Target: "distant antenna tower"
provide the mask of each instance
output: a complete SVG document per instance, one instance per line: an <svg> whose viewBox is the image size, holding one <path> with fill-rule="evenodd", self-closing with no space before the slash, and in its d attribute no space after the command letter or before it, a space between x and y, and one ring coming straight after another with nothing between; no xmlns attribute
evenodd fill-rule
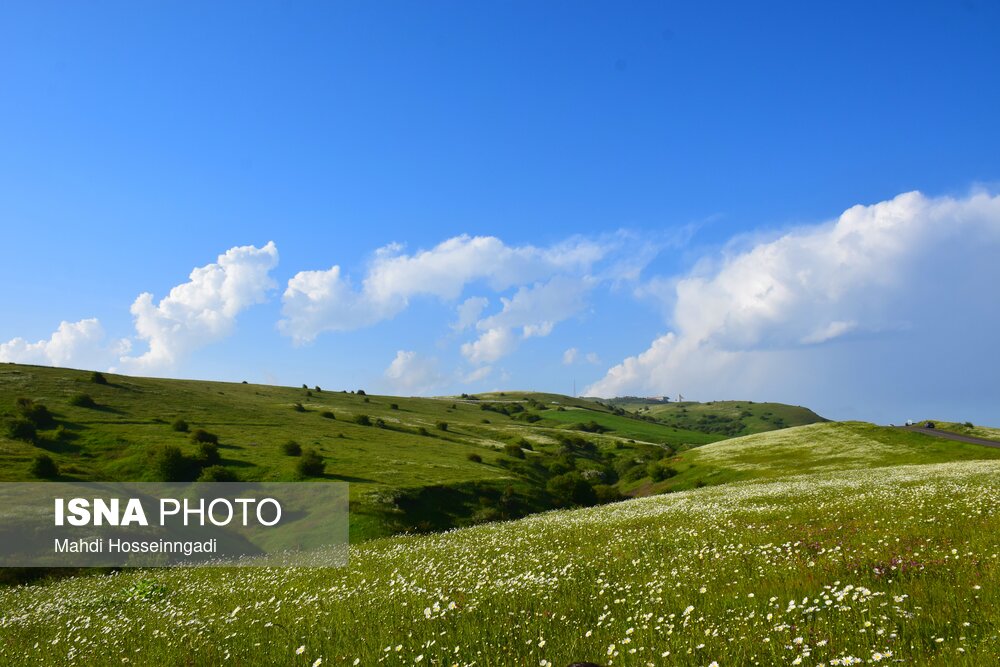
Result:
<svg viewBox="0 0 1000 667"><path fill-rule="evenodd" d="M683 395L679 394L678 395L678 402L683 402L684 400L684 399Z"/></svg>
<svg viewBox="0 0 1000 667"><path fill-rule="evenodd" d="M574 377L573 384L573 393L572 395L575 399L576 397L576 382Z"/></svg>

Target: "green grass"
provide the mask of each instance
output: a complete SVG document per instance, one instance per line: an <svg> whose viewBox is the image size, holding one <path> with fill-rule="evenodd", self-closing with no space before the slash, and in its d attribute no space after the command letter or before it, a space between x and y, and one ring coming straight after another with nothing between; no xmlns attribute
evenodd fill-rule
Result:
<svg viewBox="0 0 1000 667"><path fill-rule="evenodd" d="M606 406L554 394L515 392L468 397L416 398L362 395L337 391L231 383L143 378L106 374L108 384L93 383L90 372L9 364L0 365L0 414L13 412L17 397L30 398L52 410L60 428L44 431L37 445L0 435L0 482L32 479L29 470L35 456L44 451L56 461L63 480L152 481L157 476L150 462L151 453L164 445L178 445L187 456L196 452L189 433L171 427L178 418L187 422L190 432L201 428L219 436L222 464L244 481L285 481L297 479L297 457L284 455L282 445L291 439L320 453L327 461L325 479L351 482L352 539L358 540L405 531L439 530L500 516L517 516L552 507L554 501L546 495L547 467L560 453L559 436L570 434L573 421L599 421L613 430L602 434L577 433L597 445L594 457L574 459L581 469L610 466L618 456L648 456L643 443L711 442L720 436L679 431L667 426L612 414ZM489 500L510 486L518 498L513 514L497 514ZM523 462L503 455L503 445L524 440L534 447ZM527 410L511 416L481 409L484 404L516 406ZM532 424L522 418L529 413L542 417ZM358 416L367 416L371 426L356 424ZM447 431L436 427L441 421L448 424Z"/></svg>
<svg viewBox="0 0 1000 667"><path fill-rule="evenodd" d="M674 403L660 403L632 401L611 401L612 405L645 416L650 416L666 424L682 429L721 434L728 437L746 435L825 421L822 417L807 408L777 403L758 403L747 401L717 401L705 403L690 402Z"/></svg>
<svg viewBox="0 0 1000 667"><path fill-rule="evenodd" d="M964 423L929 420L935 424L935 428L973 437L981 438L1000 442L1000 428L996 428L979 425L968 425L968 423ZM917 425L925 424L927 420L917 423Z"/></svg>
<svg viewBox="0 0 1000 667"><path fill-rule="evenodd" d="M841 659L924 665L993 665L1000 646L1000 572L997 545L1000 463L978 461L815 473L770 481L737 483L581 510L546 513L515 522L479 526L439 535L378 540L354 547L347 568L326 570L170 569L68 579L51 585L0 589L0 662L7 664L89 665L164 664L310 665L321 658L324 665L564 665L580 659L607 665L719 665L832 664Z"/></svg>
<svg viewBox="0 0 1000 667"><path fill-rule="evenodd" d="M678 472L677 476L656 484L643 480L626 487L632 492L646 494L753 479L770 479L811 472L827 472L956 461L1000 459L1000 449L946 440L918 433L861 422L825 422L736 438L680 453L667 462Z"/></svg>

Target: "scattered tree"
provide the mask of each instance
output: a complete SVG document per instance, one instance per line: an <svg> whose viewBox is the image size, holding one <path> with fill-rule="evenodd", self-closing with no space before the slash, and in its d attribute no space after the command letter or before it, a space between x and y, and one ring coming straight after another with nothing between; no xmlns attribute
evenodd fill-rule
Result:
<svg viewBox="0 0 1000 667"><path fill-rule="evenodd" d="M304 477L314 477L323 476L325 469L325 463L323 458L315 449L306 449L303 453L296 467L299 474Z"/></svg>
<svg viewBox="0 0 1000 667"><path fill-rule="evenodd" d="M54 460L47 454L42 453L37 455L32 462L30 470L31 474L35 477L43 479L52 479L58 477L59 472L58 467Z"/></svg>
<svg viewBox="0 0 1000 667"><path fill-rule="evenodd" d="M300 456L302 453L302 449L300 444L294 440L289 440L281 446L282 451L285 455L292 456Z"/></svg>
<svg viewBox="0 0 1000 667"><path fill-rule="evenodd" d="M90 380L92 383L100 385L107 385L108 383L107 378L101 373L96 371L91 373Z"/></svg>
<svg viewBox="0 0 1000 667"><path fill-rule="evenodd" d="M189 426L187 422L183 419L177 418L172 424L172 429L177 432L188 432Z"/></svg>

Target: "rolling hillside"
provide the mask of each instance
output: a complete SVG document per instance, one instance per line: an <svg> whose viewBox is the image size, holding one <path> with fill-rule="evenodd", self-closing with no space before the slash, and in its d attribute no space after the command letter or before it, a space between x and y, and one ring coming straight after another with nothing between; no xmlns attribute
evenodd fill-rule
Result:
<svg viewBox="0 0 1000 667"><path fill-rule="evenodd" d="M724 436L642 420L590 401L552 394L517 392L436 398L399 398L309 386L290 388L249 384L106 376L103 383L90 372L4 363L0 373L0 481L32 479L35 462L41 453L51 458L62 480L150 481L162 479L164 451L175 447L183 458L176 478L192 480L209 473L220 479L279 481L299 479L302 457L284 453L291 440L306 454L312 449L324 460L323 471L306 478L349 481L352 495L352 535L356 540L403 531L438 530L491 519L512 518L565 504L582 476L602 501L619 497L623 477L641 478L648 463L674 451L717 441ZM216 452L207 451L192 438L199 430L218 440ZM25 411L42 410L39 423L25 425ZM553 478L565 476L561 495L548 489ZM27 425L30 433L16 432Z"/></svg>
<svg viewBox="0 0 1000 667"><path fill-rule="evenodd" d="M615 399L607 403L641 416L651 417L664 424L677 428L718 434L729 437L746 435L825 421L822 417L807 408L777 403L758 403L751 401L715 401L706 403L690 402L654 402L635 399Z"/></svg>

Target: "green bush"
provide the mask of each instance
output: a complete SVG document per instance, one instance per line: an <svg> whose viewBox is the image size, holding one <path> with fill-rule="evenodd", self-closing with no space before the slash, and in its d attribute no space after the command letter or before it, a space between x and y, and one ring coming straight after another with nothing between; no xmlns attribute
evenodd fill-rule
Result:
<svg viewBox="0 0 1000 667"><path fill-rule="evenodd" d="M475 463L482 463L483 459L479 454L471 453L467 455L468 460Z"/></svg>
<svg viewBox="0 0 1000 667"><path fill-rule="evenodd" d="M187 432L189 429L189 425L185 420L181 419L176 419L172 424L172 429L177 432Z"/></svg>
<svg viewBox="0 0 1000 667"><path fill-rule="evenodd" d="M299 456L302 454L302 450L301 445L297 442L293 440L289 440L281 446L282 451L285 455L292 456Z"/></svg>
<svg viewBox="0 0 1000 667"><path fill-rule="evenodd" d="M235 482L240 480L234 472L222 465L213 465L203 469L197 481L202 482Z"/></svg>
<svg viewBox="0 0 1000 667"><path fill-rule="evenodd" d="M371 426L371 420L369 416L364 414L360 414L355 416L354 420L356 424L364 426Z"/></svg>
<svg viewBox="0 0 1000 667"><path fill-rule="evenodd" d="M102 385L107 385L108 382L105 376L102 373L94 371L90 377L90 381L95 384Z"/></svg>
<svg viewBox="0 0 1000 667"><path fill-rule="evenodd" d="M218 444L219 439L218 436L203 429L198 429L191 433L190 439L194 443L207 443Z"/></svg>
<svg viewBox="0 0 1000 667"><path fill-rule="evenodd" d="M448 431L449 426L447 422L443 421L438 421L435 423L435 427L439 430L444 431Z"/></svg>
<svg viewBox="0 0 1000 667"><path fill-rule="evenodd" d="M547 482L546 489L556 505L561 507L578 506L590 506L597 503L597 495L594 489L579 472L572 471L553 478Z"/></svg>
<svg viewBox="0 0 1000 667"><path fill-rule="evenodd" d="M8 437L12 439L20 440L31 443L35 442L37 438L37 427L33 422L22 416L18 416L7 420L5 424L5 430Z"/></svg>
<svg viewBox="0 0 1000 667"><path fill-rule="evenodd" d="M54 460L47 454L39 454L33 459L30 470L31 474L35 477L43 479L52 479L58 477L59 472L58 467Z"/></svg>
<svg viewBox="0 0 1000 667"><path fill-rule="evenodd" d="M649 463L646 469L647 475L655 482L659 482L677 475L678 474L677 470L670 466L660 461Z"/></svg>
<svg viewBox="0 0 1000 667"><path fill-rule="evenodd" d="M518 445L513 443L504 445L504 453L509 456L520 459L524 459L525 457L524 450Z"/></svg>
<svg viewBox="0 0 1000 667"><path fill-rule="evenodd" d="M366 394L365 390L359 389L357 391L356 389L356 394L360 396L365 396Z"/></svg>
<svg viewBox="0 0 1000 667"><path fill-rule="evenodd" d="M196 458L197 462L203 466L213 466L218 464L222 461L218 446L215 442L200 442L197 449Z"/></svg>
<svg viewBox="0 0 1000 667"><path fill-rule="evenodd" d="M56 421L54 417L44 404L34 402L31 398L18 397L15 404L17 413L21 416L34 424L37 429L45 429L55 427Z"/></svg>
<svg viewBox="0 0 1000 667"><path fill-rule="evenodd" d="M602 504L621 501L625 499L625 497L615 485L600 484L593 487L598 503Z"/></svg>
<svg viewBox="0 0 1000 667"><path fill-rule="evenodd" d="M320 416L327 419L331 419L335 420L336 419L336 415L332 411L326 410L322 412L321 411Z"/></svg>
<svg viewBox="0 0 1000 667"><path fill-rule="evenodd" d="M187 480L190 469L190 462L184 456L179 447L172 445L164 445L155 450L152 455L151 468L155 477L158 481L171 482L178 482Z"/></svg>
<svg viewBox="0 0 1000 667"><path fill-rule="evenodd" d="M299 474L304 477L314 477L323 476L325 469L325 463L323 458L319 453L312 449L306 449L303 453L296 467Z"/></svg>
<svg viewBox="0 0 1000 667"><path fill-rule="evenodd" d="M97 407L97 403L89 394L83 393L73 395L69 400L69 404L78 407L88 408L92 409Z"/></svg>
<svg viewBox="0 0 1000 667"><path fill-rule="evenodd" d="M299 402L296 402L293 406L293 410L297 411L298 412L306 412L306 408Z"/></svg>
<svg viewBox="0 0 1000 667"><path fill-rule="evenodd" d="M390 409L393 410L397 410L399 409L399 405L396 403L391 403L390 405Z"/></svg>

